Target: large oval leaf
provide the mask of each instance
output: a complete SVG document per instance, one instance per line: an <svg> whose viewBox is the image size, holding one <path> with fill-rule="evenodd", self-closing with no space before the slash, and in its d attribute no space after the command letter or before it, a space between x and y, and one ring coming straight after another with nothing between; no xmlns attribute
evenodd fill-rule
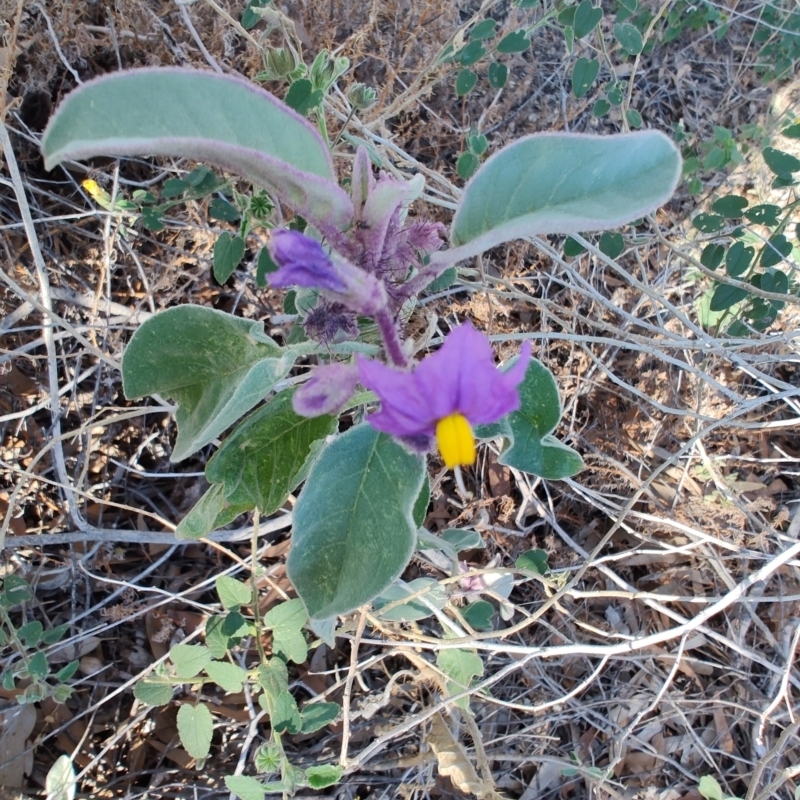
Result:
<svg viewBox="0 0 800 800"><path fill-rule="evenodd" d="M284 350L263 333L263 324L195 305L184 305L159 312L140 326L122 356L123 389L129 400L154 393L173 398L179 405L176 414L178 434L172 457L172 461L179 461L209 443L260 402L274 385L288 373L296 357L292 351Z"/></svg>
<svg viewBox="0 0 800 800"><path fill-rule="evenodd" d="M327 446L312 466L305 486L295 507L291 549L287 563L289 577L306 606L310 617L319 619L347 613L370 601L394 582L408 563L414 548L416 532L412 511L426 473L423 458L409 453L389 437L365 423L349 430Z"/></svg>
<svg viewBox="0 0 800 800"><path fill-rule="evenodd" d="M177 68L150 68L115 73L87 82L67 96L50 121L43 135L42 148L47 170L67 159L83 159L97 155L120 156L153 155L184 157L216 165L262 186L306 217L344 228L354 215L349 197L336 183L329 151L315 127L267 92L242 79L210 72Z"/></svg>
<svg viewBox="0 0 800 800"><path fill-rule="evenodd" d="M512 239L544 233L569 233L614 228L653 210L665 202L673 193L680 174L681 160L677 149L668 137L656 130L604 136L560 133L533 134L517 141L491 156L466 186L455 216L451 232L452 250L433 254L431 262L453 263Z"/></svg>

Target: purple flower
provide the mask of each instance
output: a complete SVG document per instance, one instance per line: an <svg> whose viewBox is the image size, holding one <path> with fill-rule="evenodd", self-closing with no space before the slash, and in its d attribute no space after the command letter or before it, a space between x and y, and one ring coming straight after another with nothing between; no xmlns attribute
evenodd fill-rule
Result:
<svg viewBox="0 0 800 800"><path fill-rule="evenodd" d="M348 262L338 258L332 259L325 251L320 243L298 231L280 230L273 233L268 246L270 255L280 269L267 275L270 285L276 288L295 286L317 289L327 294L329 298L358 313L372 316L387 304L387 298L385 288L379 279Z"/></svg>
<svg viewBox="0 0 800 800"><path fill-rule="evenodd" d="M475 459L475 444L471 426L491 423L518 409L520 404L517 388L523 379L531 356L530 342L524 342L519 358L509 370L502 372L495 367L492 347L486 336L475 330L469 322L451 331L440 349L420 362L412 372L402 372L359 356L358 364L362 384L376 393L381 401L381 410L367 419L377 429L409 441L427 440L429 446L434 435L447 467L472 464Z"/></svg>
<svg viewBox="0 0 800 800"><path fill-rule="evenodd" d="M296 390L292 399L293 408L299 416L314 417L326 414L338 414L345 406L352 395L359 380L359 371L356 365L333 363L332 364L317 366L309 380Z"/></svg>

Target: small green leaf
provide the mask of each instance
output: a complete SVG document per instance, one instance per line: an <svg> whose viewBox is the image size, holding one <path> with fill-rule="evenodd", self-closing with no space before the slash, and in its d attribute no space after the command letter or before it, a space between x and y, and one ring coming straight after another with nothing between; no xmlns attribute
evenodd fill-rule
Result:
<svg viewBox="0 0 800 800"><path fill-rule="evenodd" d="M58 671L55 675L56 680L60 682L64 682L72 678L77 671L80 665L80 661L76 659L70 662Z"/></svg>
<svg viewBox="0 0 800 800"><path fill-rule="evenodd" d="M782 210L779 206L769 204L760 204L744 210L744 216L751 222L769 227L777 226Z"/></svg>
<svg viewBox="0 0 800 800"><path fill-rule="evenodd" d="M725 258L726 264L726 272L731 278L736 278L743 274L749 269L755 254L754 247L746 247L743 242L735 242L730 248Z"/></svg>
<svg viewBox="0 0 800 800"><path fill-rule="evenodd" d="M625 8L629 12L632 14L636 12L638 5L638 0L619 0L621 6Z"/></svg>
<svg viewBox="0 0 800 800"><path fill-rule="evenodd" d="M496 62L489 63L488 74L488 78L490 85L493 89L500 89L504 87L508 78L508 67L504 64Z"/></svg>
<svg viewBox="0 0 800 800"><path fill-rule="evenodd" d="M245 250L245 243L241 236L233 236L225 231L217 240L214 247L213 265L214 277L220 284L224 284L230 277L241 261Z"/></svg>
<svg viewBox="0 0 800 800"><path fill-rule="evenodd" d="M483 674L484 666L480 657L473 651L462 649L442 649L437 656L437 665L449 678L446 684L446 688L448 696L460 694L471 686L473 678ZM466 711L469 706L469 697L464 697L455 704Z"/></svg>
<svg viewBox="0 0 800 800"><path fill-rule="evenodd" d="M480 41L472 41L463 48L459 53L459 62L466 67L473 65L482 58L486 53L485 47L483 45Z"/></svg>
<svg viewBox="0 0 800 800"><path fill-rule="evenodd" d="M229 775L224 777L225 784L228 789L243 800L264 800L266 793L263 785L255 777L240 775Z"/></svg>
<svg viewBox="0 0 800 800"><path fill-rule="evenodd" d="M791 138L800 139L800 123L795 123L783 129L781 132L782 135Z"/></svg>
<svg viewBox="0 0 800 800"><path fill-rule="evenodd" d="M36 619L24 625L18 629L17 633L20 639L22 639L26 647L31 648L38 644L42 640L43 628L43 624Z"/></svg>
<svg viewBox="0 0 800 800"><path fill-rule="evenodd" d="M265 664L260 666L258 670L258 681L268 698L274 700L283 692L288 691L288 669L286 663L278 657L273 657Z"/></svg>
<svg viewBox="0 0 800 800"><path fill-rule="evenodd" d="M490 38L494 35L497 23L494 19L488 18L477 24L469 33L469 38L476 41Z"/></svg>
<svg viewBox="0 0 800 800"><path fill-rule="evenodd" d="M595 103L592 110L592 115L597 118L602 117L610 111L611 105L607 100L603 99L598 99Z"/></svg>
<svg viewBox="0 0 800 800"><path fill-rule="evenodd" d="M602 19L603 13L601 8L593 6L591 0L582 0L575 11L574 26L575 38L582 39L594 30Z"/></svg>
<svg viewBox="0 0 800 800"><path fill-rule="evenodd" d="M546 551L539 549L535 549L527 551L519 556L516 561L515 565L518 570L529 571L535 572L541 575L545 575L548 571L548 555Z"/></svg>
<svg viewBox="0 0 800 800"><path fill-rule="evenodd" d="M708 170L714 170L723 166L727 161L727 156L724 149L718 146L715 146L706 154L703 160L703 169Z"/></svg>
<svg viewBox="0 0 800 800"><path fill-rule="evenodd" d="M714 271L720 266L725 256L725 249L723 245L719 244L710 243L703 249L700 260L703 265L708 269Z"/></svg>
<svg viewBox="0 0 800 800"><path fill-rule="evenodd" d="M575 97L580 98L584 97L597 77L600 67L599 61L595 59L589 60L581 56L575 63L572 73L572 90ZM590 0L583 0L583 2L590 3Z"/></svg>
<svg viewBox="0 0 800 800"><path fill-rule="evenodd" d="M480 164L479 158L470 152L464 152L459 155L456 166L459 177L466 182L476 171Z"/></svg>
<svg viewBox="0 0 800 800"><path fill-rule="evenodd" d="M339 715L341 708L337 703L329 702L323 703L314 703L308 704L301 710L301 733L313 733L334 722Z"/></svg>
<svg viewBox="0 0 800 800"><path fill-rule="evenodd" d="M789 287L788 278L786 274L779 270L774 270L770 270L761 275L760 286L761 290L777 293L784 294L788 293ZM782 306L782 302L778 303Z"/></svg>
<svg viewBox="0 0 800 800"><path fill-rule="evenodd" d="M598 249L611 259L616 259L623 251L625 246L623 237L619 232L607 232L602 233L598 245Z"/></svg>
<svg viewBox="0 0 800 800"><path fill-rule="evenodd" d="M309 787L315 790L321 790L334 785L340 780L343 770L339 765L330 764L308 767L305 771L305 777L308 783Z"/></svg>
<svg viewBox="0 0 800 800"><path fill-rule="evenodd" d="M261 289L267 286L267 280L266 276L270 273L277 271L278 265L272 260L267 247L263 247L259 253L257 264L256 279L256 283Z"/></svg>
<svg viewBox="0 0 800 800"><path fill-rule="evenodd" d="M497 44L497 52L504 54L518 53L527 50L530 45L530 40L526 35L525 30L521 29L510 33L503 37Z"/></svg>
<svg viewBox="0 0 800 800"><path fill-rule="evenodd" d="M10 608L21 603L30 601L33 597L33 593L28 583L22 578L13 574L9 574L4 577L3 582L3 602L6 607Z"/></svg>
<svg viewBox="0 0 800 800"><path fill-rule="evenodd" d="M780 177L791 177L792 173L800 171L800 159L792 155L771 147L765 147L762 152L765 161L770 170Z"/></svg>
<svg viewBox="0 0 800 800"><path fill-rule="evenodd" d="M792 251L792 245L783 234L775 234L770 238L761 251L760 264L763 268L773 267L782 262L784 258L790 255Z"/></svg>
<svg viewBox="0 0 800 800"><path fill-rule="evenodd" d="M431 497L430 481L426 475L412 510L412 517L416 527L421 527L424 523Z"/></svg>
<svg viewBox="0 0 800 800"><path fill-rule="evenodd" d="M177 644L169 651L169 656L175 667L176 678L180 680L188 680L197 676L212 659L212 654L206 645Z"/></svg>
<svg viewBox="0 0 800 800"><path fill-rule="evenodd" d="M641 115L639 111L635 109L628 109L625 113L626 119L628 123L631 128L637 129L641 128L643 124L643 120Z"/></svg>
<svg viewBox="0 0 800 800"><path fill-rule="evenodd" d="M292 735L298 733L301 729L302 723L301 716L294 698L289 691L283 691L269 701L270 723L275 733L280 733L287 732Z"/></svg>
<svg viewBox="0 0 800 800"><path fill-rule="evenodd" d="M579 454L571 448L559 442L549 434L559 422L561 414L561 405L555 381L550 371L539 362L532 359L519 390L521 408L506 418L501 434L509 441L501 453L498 462L550 480L559 479L573 475L583 469L583 462Z"/></svg>
<svg viewBox="0 0 800 800"><path fill-rule="evenodd" d="M237 208L224 198L219 197L215 197L209 205L209 215L211 218L229 222L234 222L241 218L241 213ZM224 281L219 282L224 283Z"/></svg>
<svg viewBox="0 0 800 800"><path fill-rule="evenodd" d="M56 643L61 640L64 635L70 628L70 623L67 622L57 626L56 627L44 632L41 639L44 644L51 645Z"/></svg>
<svg viewBox="0 0 800 800"><path fill-rule="evenodd" d="M693 218L692 222L693 226L702 232L707 233L716 232L725 227L726 222L724 217L715 214L707 213L700 213Z"/></svg>
<svg viewBox="0 0 800 800"><path fill-rule="evenodd" d="M268 6L271 0L249 0L242 14L241 21L242 26L245 30L249 30L254 27L261 21L262 17L256 13L253 9L264 8Z"/></svg>
<svg viewBox="0 0 800 800"><path fill-rule="evenodd" d="M173 699L173 686L169 683L164 681L151 678L144 678L136 683L134 687L134 695L139 701L151 706L160 706L168 704Z"/></svg>
<svg viewBox="0 0 800 800"><path fill-rule="evenodd" d="M189 181L177 178L168 178L164 183L161 190L161 196L166 199L177 197L183 194L191 185Z"/></svg>
<svg viewBox="0 0 800 800"><path fill-rule="evenodd" d="M264 616L263 623L265 628L272 630L273 642L273 651L298 664L302 664L306 660L308 651L307 644L302 629L308 619L308 615L302 601L296 598L276 605Z"/></svg>
<svg viewBox="0 0 800 800"><path fill-rule="evenodd" d="M124 392L130 400L154 393L173 398L180 404L176 414L178 433L172 459L178 462L209 443L261 400L274 384L288 373L296 357L293 352L283 350L263 333L263 324L199 306L183 305L160 312L144 322L134 334L123 355L122 370Z"/></svg>
<svg viewBox="0 0 800 800"><path fill-rule="evenodd" d="M303 78L294 82L284 98L284 102L301 116L305 116L322 102L323 96L323 92L318 89L314 90L310 80Z"/></svg>
<svg viewBox="0 0 800 800"><path fill-rule="evenodd" d="M246 671L237 665L221 661L211 661L205 667L205 671L210 678L226 692L235 694L241 692L243 688L243 684L247 677Z"/></svg>
<svg viewBox="0 0 800 800"><path fill-rule="evenodd" d="M76 792L76 773L71 758L67 755L62 755L57 759L48 772L46 779L45 789L47 793L47 800L74 800Z"/></svg>
<svg viewBox="0 0 800 800"><path fill-rule="evenodd" d="M480 631L487 631L493 629L492 618L494 614L494 608L491 603L484 600L479 600L465 606L461 611L462 615L467 623L474 629Z"/></svg>
<svg viewBox="0 0 800 800"><path fill-rule="evenodd" d="M313 618L326 618L347 613L370 601L394 582L408 563L414 548L416 529L411 515L426 472L423 458L411 454L389 437L362 423L335 438L324 447L311 468L304 488L295 506L291 548L287 563L288 575Z"/></svg>
<svg viewBox="0 0 800 800"><path fill-rule="evenodd" d="M571 237L567 237L564 243L563 250L563 254L567 257L574 257L586 251L585 247L577 241Z"/></svg>
<svg viewBox="0 0 800 800"><path fill-rule="evenodd" d="M250 626L238 611L233 611L224 616L220 615L213 616L206 622L206 643L215 658L223 658L228 650L240 642L243 637L251 633Z"/></svg>
<svg viewBox="0 0 800 800"><path fill-rule="evenodd" d="M203 759L208 756L213 735L213 720L210 710L204 705L194 706L185 702L180 708L177 715L177 724L179 736L183 746L189 755L196 759Z"/></svg>
<svg viewBox="0 0 800 800"><path fill-rule="evenodd" d="M736 218L741 217L748 204L747 198L736 195L730 195L716 199L712 205L712 210L716 213L728 218Z"/></svg>
<svg viewBox="0 0 800 800"><path fill-rule="evenodd" d="M475 86L477 82L477 75L469 69L465 68L460 71L457 77L456 84L456 93L458 97L462 97L469 93Z"/></svg>
<svg viewBox="0 0 800 800"><path fill-rule="evenodd" d="M618 106L621 105L624 99L624 86L621 82L617 81L615 82L611 82L606 85L604 89L607 98L610 104L614 106Z"/></svg>
<svg viewBox="0 0 800 800"><path fill-rule="evenodd" d="M746 298L749 294L747 290L725 284L720 284L715 289L711 298L709 307L712 312L726 310Z"/></svg>
<svg viewBox="0 0 800 800"><path fill-rule="evenodd" d="M484 154L488 148L488 139L484 134L478 133L472 133L467 138L467 144L470 151L479 157Z"/></svg>
<svg viewBox="0 0 800 800"><path fill-rule="evenodd" d="M28 663L28 670L32 678L39 680L42 680L48 676L49 668L46 657L44 652L38 650L31 658Z"/></svg>
<svg viewBox="0 0 800 800"><path fill-rule="evenodd" d="M698 790L702 796L708 800L726 800L725 796L718 782L711 776L703 776L700 780L698 786Z"/></svg>
<svg viewBox="0 0 800 800"><path fill-rule="evenodd" d="M641 53L644 47L644 43L640 31L633 25L626 22L614 24L614 37L627 52L633 55L637 55Z"/></svg>
<svg viewBox="0 0 800 800"><path fill-rule="evenodd" d="M477 531L465 529L455 529L451 528L445 530L440 534L441 538L449 544L457 553L473 549L481 549L485 547L485 543L481 535Z"/></svg>
<svg viewBox="0 0 800 800"><path fill-rule="evenodd" d="M216 578L216 590L222 604L225 609L237 609L243 605L249 605L252 601L252 589L249 585L224 575L221 575Z"/></svg>

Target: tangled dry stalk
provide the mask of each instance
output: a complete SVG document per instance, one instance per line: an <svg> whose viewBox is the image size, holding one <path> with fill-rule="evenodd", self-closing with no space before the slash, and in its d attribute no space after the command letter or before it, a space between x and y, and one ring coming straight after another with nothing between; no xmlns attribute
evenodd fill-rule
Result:
<svg viewBox="0 0 800 800"><path fill-rule="evenodd" d="M746 800L795 797L800 766L797 653L800 636L800 514L797 509L800 407L798 298L790 295L778 325L765 335L731 340L710 334L698 322L695 302L705 285L698 238L685 221L695 201L683 193L655 217L625 229L626 251L612 260L585 238L586 253L570 258L550 239L504 248L462 269L458 285L423 302L408 325L415 336L468 317L491 333L501 354L526 337L557 376L566 407L559 436L583 453L588 468L573 480L549 484L502 467L489 447L470 478L471 501L460 497L446 471L436 471L428 528L469 527L482 531L488 551L469 553L473 574L505 574L519 552L538 547L548 551L551 573L537 582L516 573L508 618L487 634L474 631L458 616L459 584L421 553L410 576L432 575L451 588L454 609L417 625L391 624L365 612L346 622L334 649L320 643L293 679L298 696L342 701L345 720L313 736L287 739L289 757L299 765L340 759L347 769L335 797L448 797L479 796L696 799L700 776L711 775ZM19 620L71 625L67 638L47 651L53 665L80 658L73 699L17 707L13 692L0 688L0 784L24 796L40 795L46 773L61 752L74 758L81 793L113 798L227 796L221 776L245 772L263 736L262 711L249 695L206 695L218 722L213 757L199 770L177 741L174 705L153 711L132 698L131 687L165 658L172 643L197 639L217 605L212 589L217 574L249 573L251 556L268 568L260 579L262 611L292 591L283 569L292 509L258 525L259 552L250 553L248 521L201 543L176 542L170 531L203 492L203 457L172 466L168 461L173 430L168 403L123 401L118 359L133 329L156 310L189 300L262 320L277 337L287 333L280 295L258 292L243 270L223 287L210 278L211 247L221 229L199 204L173 209L165 232L148 234L123 216L98 210L80 186L85 165L45 175L36 146L51 104L82 76L145 63L190 63L252 75L259 69L258 40L231 25L235 4L123 1L102 8L58 0L48 4L6 3L4 53L7 77L0 206L3 246L0 393L3 574L18 573L33 585L36 597ZM453 166L463 136L477 119L498 145L532 129L600 130L587 102L568 97L568 64L557 36L543 27L533 55L516 56L507 90L457 101L444 68L432 69L433 57L475 15L524 13L493 0L461 9L423 0L298 2L286 7L309 54L326 45L351 58L356 78L381 89L377 111L347 129L380 152L399 176L421 171L429 181L425 200L445 219L459 192ZM764 3L736 3L723 7L733 20L727 38L690 34L638 61L627 77L629 93L655 128L693 120L696 131L747 119L771 125L771 90L753 78L753 23ZM187 171L187 164L96 161L91 174L116 198ZM485 670L471 688L446 698L435 655L465 646L481 656ZM770 191L751 163L725 179L765 203ZM800 114L800 83L781 87L783 107ZM330 118L344 122L345 104L334 96ZM458 709L466 698L475 716Z"/></svg>

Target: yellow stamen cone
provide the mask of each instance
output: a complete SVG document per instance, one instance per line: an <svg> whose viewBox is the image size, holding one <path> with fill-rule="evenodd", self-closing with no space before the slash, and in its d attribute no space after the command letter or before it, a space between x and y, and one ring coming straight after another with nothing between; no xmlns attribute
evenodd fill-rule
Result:
<svg viewBox="0 0 800 800"><path fill-rule="evenodd" d="M447 468L472 465L475 461L476 455L474 436L469 422L461 413L454 413L440 420L436 427L436 437L439 450Z"/></svg>

